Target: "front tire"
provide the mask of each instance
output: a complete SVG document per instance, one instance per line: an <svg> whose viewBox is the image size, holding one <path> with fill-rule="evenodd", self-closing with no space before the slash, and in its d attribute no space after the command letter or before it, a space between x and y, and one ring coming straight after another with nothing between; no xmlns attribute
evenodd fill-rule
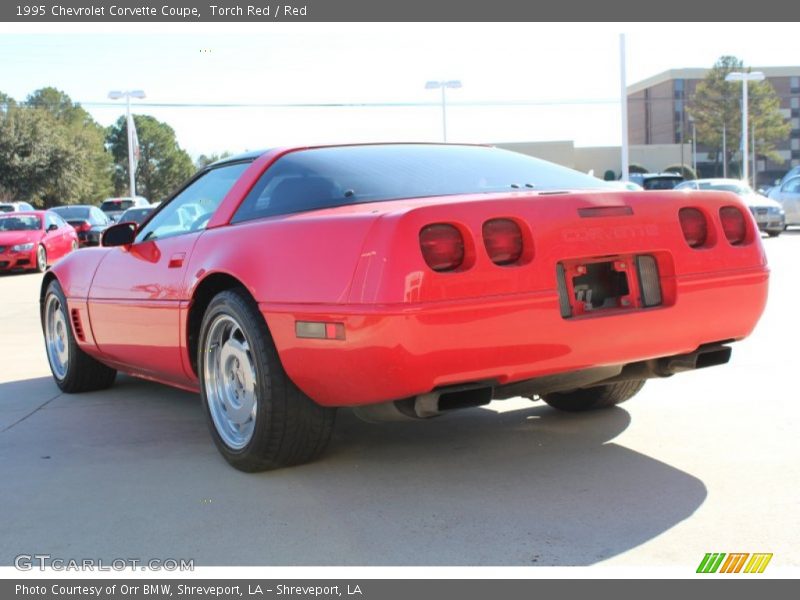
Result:
<svg viewBox="0 0 800 600"><path fill-rule="evenodd" d="M43 245L39 245L37 249L36 270L37 272L42 273L46 271L47 267L47 252Z"/></svg>
<svg viewBox="0 0 800 600"><path fill-rule="evenodd" d="M645 384L645 380L633 380L579 389L566 392L555 392L541 397L545 402L552 407L562 411L573 412L581 412L611 407L621 403L631 398L639 392Z"/></svg>
<svg viewBox="0 0 800 600"><path fill-rule="evenodd" d="M78 393L106 389L112 385L116 376L116 370L106 366L84 352L76 342L69 319L66 298L58 281L54 279L49 285L46 291L42 318L47 356L54 379L59 388L66 393Z"/></svg>
<svg viewBox="0 0 800 600"><path fill-rule="evenodd" d="M203 318L198 349L198 371L201 382L201 394L210 432L219 451L233 467L248 472L268 470L312 461L322 453L330 440L336 409L318 405L295 386L284 371L264 319L251 297L242 288L220 292L210 303Z"/></svg>

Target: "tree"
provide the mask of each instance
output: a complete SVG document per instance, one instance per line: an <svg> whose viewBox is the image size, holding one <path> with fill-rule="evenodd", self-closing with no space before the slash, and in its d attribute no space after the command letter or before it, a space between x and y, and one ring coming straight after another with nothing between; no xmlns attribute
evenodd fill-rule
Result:
<svg viewBox="0 0 800 600"><path fill-rule="evenodd" d="M105 129L101 126L78 104L73 102L66 93L51 87L46 87L30 93L25 103L29 110L36 110L48 113L58 123L60 135L65 137L74 147L74 159L77 163L72 166L73 174L69 188L64 189L55 184L49 189L44 189L41 198L44 206L74 203L98 203L105 197L111 194L113 166L111 155L105 148Z"/></svg>
<svg viewBox="0 0 800 600"><path fill-rule="evenodd" d="M628 170L630 174L644 174L649 173L649 170L644 166L637 163L631 163Z"/></svg>
<svg viewBox="0 0 800 600"><path fill-rule="evenodd" d="M4 114L7 110L16 106L16 101L10 96L0 91L0 114Z"/></svg>
<svg viewBox="0 0 800 600"><path fill-rule="evenodd" d="M195 163L195 166L198 171L213 163L228 157L231 156L231 152L226 151L221 154L212 153L208 155L203 154L199 156Z"/></svg>
<svg viewBox="0 0 800 600"><path fill-rule="evenodd" d="M717 61L697 87L693 98L687 108L690 116L695 120L697 140L715 152L717 166L721 159L729 164L741 147L741 82L728 82L724 79L730 72L746 70L743 61L733 56L723 56ZM776 143L786 139L791 130L791 124L781 115L779 98L770 83L766 80L758 82L747 82L749 99L748 112L750 126L756 129L756 154L767 157L778 163L784 162L776 150ZM722 145L723 127L727 138L726 156L722 157Z"/></svg>
<svg viewBox="0 0 800 600"><path fill-rule="evenodd" d="M145 195L152 203L163 200L196 171L189 156L177 143L174 130L167 124L147 115L133 115L140 151L140 157L135 175L137 195ZM129 182L128 167L127 126L125 116L121 116L107 131L107 142L111 149L115 165L114 180L115 191L119 195L127 194Z"/></svg>
<svg viewBox="0 0 800 600"><path fill-rule="evenodd" d="M66 135L55 118L46 111L15 106L0 114L0 190L5 200L26 200L38 206L48 206L48 197L54 193L69 197L69 191L76 186L80 178L81 157L79 151Z"/></svg>
<svg viewBox="0 0 800 600"><path fill-rule="evenodd" d="M680 174L685 180L692 180L697 179L697 174L691 166L684 164L673 164L668 166L663 169L664 172Z"/></svg>

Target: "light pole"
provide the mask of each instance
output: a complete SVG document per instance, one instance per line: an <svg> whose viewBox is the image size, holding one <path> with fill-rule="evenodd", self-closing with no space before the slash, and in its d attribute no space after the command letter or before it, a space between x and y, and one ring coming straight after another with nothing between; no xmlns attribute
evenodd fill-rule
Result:
<svg viewBox="0 0 800 600"><path fill-rule="evenodd" d="M726 132L726 126L723 121L722 130L722 143L723 165L723 178L727 178L727 146L726 139L727 141Z"/></svg>
<svg viewBox="0 0 800 600"><path fill-rule="evenodd" d="M131 90L127 91L113 91L109 92L108 97L113 100L122 98L126 98L126 111L127 137L129 172L129 180L130 194L131 198L135 198L135 179L134 158L132 129L131 106L131 98L142 99L146 97L142 90Z"/></svg>
<svg viewBox="0 0 800 600"><path fill-rule="evenodd" d="M696 132L696 126L695 119L690 116L689 121L691 125L692 131L692 168L696 176L697 174L697 155Z"/></svg>
<svg viewBox="0 0 800 600"><path fill-rule="evenodd" d="M742 81L742 180L748 183L748 134L749 130L748 125L748 81L762 81L765 77L763 72L731 72L725 77L725 81Z"/></svg>
<svg viewBox="0 0 800 600"><path fill-rule="evenodd" d="M446 109L446 89L458 89L462 87L461 81L457 80L442 80L440 81L427 81L425 85L425 89L441 89L442 124L443 130L443 142L447 141Z"/></svg>

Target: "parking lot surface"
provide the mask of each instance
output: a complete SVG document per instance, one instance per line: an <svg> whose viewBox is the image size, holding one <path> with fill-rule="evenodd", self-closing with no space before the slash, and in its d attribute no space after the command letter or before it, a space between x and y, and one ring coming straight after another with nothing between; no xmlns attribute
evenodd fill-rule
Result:
<svg viewBox="0 0 800 600"><path fill-rule="evenodd" d="M71 396L60 394L49 373L38 318L39 275L0 275L0 565L12 565L15 555L44 553L63 558L186 558L198 565L596 565L684 566L692 573L706 552L773 552L773 566L800 566L796 529L800 518L800 405L797 385L800 230L764 241L773 271L768 308L754 335L735 345L731 364L648 383L638 396L617 408L585 415L561 414L540 403L517 398L423 422L369 425L340 410L330 451L314 464L259 474L241 474L226 464L213 445L196 395L121 375L111 390Z"/></svg>

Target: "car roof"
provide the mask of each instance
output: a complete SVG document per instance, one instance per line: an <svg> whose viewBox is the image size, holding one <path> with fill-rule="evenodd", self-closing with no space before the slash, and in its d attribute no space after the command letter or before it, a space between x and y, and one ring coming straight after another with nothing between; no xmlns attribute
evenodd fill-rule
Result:
<svg viewBox="0 0 800 600"><path fill-rule="evenodd" d="M33 211L19 211L11 213L4 213L0 214L0 217L4 217L9 216L7 217L32 216L37 216L42 217L49 210L35 210Z"/></svg>
<svg viewBox="0 0 800 600"><path fill-rule="evenodd" d="M205 168L216 167L226 164L256 159L267 153L279 150L286 153L304 150L309 150L331 148L363 147L374 146L407 146L411 145L424 146L473 146L491 148L497 147L485 144L465 143L445 143L418 141L405 141L403 142L373 142L342 144L326 144L303 146L297 146L273 147L241 153L224 158L210 164Z"/></svg>
<svg viewBox="0 0 800 600"><path fill-rule="evenodd" d="M63 205L55 207L53 207L49 210L63 209L74 208L99 208L95 205L79 204L72 204L68 205Z"/></svg>

